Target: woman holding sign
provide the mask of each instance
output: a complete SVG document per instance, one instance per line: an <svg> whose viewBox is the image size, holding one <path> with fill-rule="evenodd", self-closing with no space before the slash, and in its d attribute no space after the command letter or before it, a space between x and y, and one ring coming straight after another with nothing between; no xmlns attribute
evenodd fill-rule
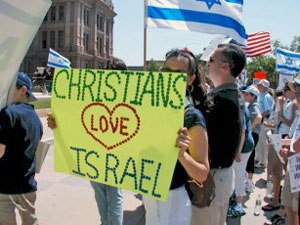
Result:
<svg viewBox="0 0 300 225"><path fill-rule="evenodd" d="M179 149L178 160L173 175L169 194L167 202L163 202L144 196L143 199L146 211L146 225L175 225L190 224L191 216L191 205L190 200L184 185L187 181L188 177L190 177L202 184L206 179L209 172L208 149L208 140L205 120L202 114L199 110L194 108L194 103L197 103L197 107L202 109L206 100L204 79L201 80L196 61L194 55L187 50L174 49L166 54L166 60L164 64L163 71L174 72L180 72L187 73L187 85L185 109L184 128L179 131L179 135L176 144Z"/></svg>
<svg viewBox="0 0 300 225"><path fill-rule="evenodd" d="M290 172L289 169L285 176L285 180L283 189L282 194L282 202L285 208L285 211L287 215L288 221L289 219L289 224L294 225L299 224L298 212L299 208L299 192L296 192L292 193L291 186ZM288 144L289 144L287 140L284 141L287 143L283 143L283 148L280 152L281 156L287 160L288 158L297 153L300 152L300 126L299 119L289 147ZM295 94L297 103L299 106L300 100L300 81L299 79L300 75L299 75L294 78L295 84ZM287 168L291 167L293 165L289 165L289 161Z"/></svg>

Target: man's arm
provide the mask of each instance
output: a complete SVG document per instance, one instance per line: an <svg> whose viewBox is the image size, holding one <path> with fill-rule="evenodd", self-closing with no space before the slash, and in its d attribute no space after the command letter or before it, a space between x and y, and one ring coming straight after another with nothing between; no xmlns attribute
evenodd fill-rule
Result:
<svg viewBox="0 0 300 225"><path fill-rule="evenodd" d="M2 144L0 144L0 158L2 158L5 152L5 150L6 146Z"/></svg>

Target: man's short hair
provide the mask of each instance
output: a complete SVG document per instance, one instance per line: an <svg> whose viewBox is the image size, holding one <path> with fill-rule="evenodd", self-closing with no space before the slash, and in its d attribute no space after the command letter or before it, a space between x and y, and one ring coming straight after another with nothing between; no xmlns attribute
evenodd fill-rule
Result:
<svg viewBox="0 0 300 225"><path fill-rule="evenodd" d="M241 72L244 68L246 64L246 56L243 50L238 46L234 44L228 43L230 44L222 44L218 45L218 48L223 48L222 55L223 60L229 64L230 66L231 75L236 78Z"/></svg>

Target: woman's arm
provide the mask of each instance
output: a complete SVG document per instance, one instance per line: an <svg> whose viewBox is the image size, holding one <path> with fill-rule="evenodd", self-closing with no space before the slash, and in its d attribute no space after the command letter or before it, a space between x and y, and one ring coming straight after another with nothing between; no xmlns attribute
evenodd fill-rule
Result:
<svg viewBox="0 0 300 225"><path fill-rule="evenodd" d="M6 146L2 144L0 144L0 158L2 158L5 152L5 150Z"/></svg>
<svg viewBox="0 0 300 225"><path fill-rule="evenodd" d="M281 121L286 124L286 125L291 126L293 122L296 115L297 104L298 103L294 102L292 104L292 115L291 119L287 119L283 116L282 115Z"/></svg>
<svg viewBox="0 0 300 225"><path fill-rule="evenodd" d="M181 129L179 133L179 136L177 140L177 146L181 148L178 157L178 159L187 172L191 178L195 179L197 182L201 183L205 181L207 177L209 171L208 150L208 139L206 130L200 125L196 125L189 129L185 128ZM188 138L184 142L184 136L189 136L190 143L188 147ZM189 153L186 151L189 150Z"/></svg>
<svg viewBox="0 0 300 225"><path fill-rule="evenodd" d="M262 115L258 106L254 106L254 110L256 114L256 116L253 121L252 124L252 128L253 130L256 126L261 124L262 116Z"/></svg>
<svg viewBox="0 0 300 225"><path fill-rule="evenodd" d="M49 128L54 129L57 127L56 121L55 118L52 113L48 113L47 116L47 124Z"/></svg>
<svg viewBox="0 0 300 225"><path fill-rule="evenodd" d="M293 148L297 153L300 152L300 138L299 138L294 142L293 147Z"/></svg>

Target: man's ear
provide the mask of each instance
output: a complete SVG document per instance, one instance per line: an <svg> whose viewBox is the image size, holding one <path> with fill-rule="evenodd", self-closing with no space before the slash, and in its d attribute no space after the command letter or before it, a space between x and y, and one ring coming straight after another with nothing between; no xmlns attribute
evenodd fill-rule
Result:
<svg viewBox="0 0 300 225"><path fill-rule="evenodd" d="M226 62L222 63L222 67L221 65L222 69L223 69L227 71L230 71L230 64Z"/></svg>
<svg viewBox="0 0 300 225"><path fill-rule="evenodd" d="M22 86L20 89L22 94L26 94L28 90L26 86Z"/></svg>
<svg viewBox="0 0 300 225"><path fill-rule="evenodd" d="M193 75L188 76L188 86L192 85L192 84L194 81L196 77L196 74L191 74Z"/></svg>

